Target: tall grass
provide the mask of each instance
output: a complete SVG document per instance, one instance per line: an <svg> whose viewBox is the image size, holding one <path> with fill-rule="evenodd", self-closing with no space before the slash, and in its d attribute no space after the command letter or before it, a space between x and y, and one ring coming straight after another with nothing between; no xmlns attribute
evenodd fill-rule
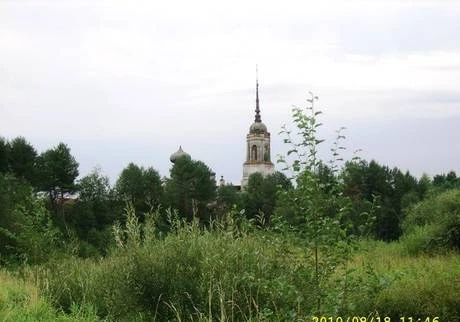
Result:
<svg viewBox="0 0 460 322"><path fill-rule="evenodd" d="M363 250L348 264L353 272L350 277L355 291L350 295L351 310L353 313L366 314L377 312L382 316L389 316L396 320L401 316L408 316L424 318L439 316L441 321L460 321L460 256L456 253L444 253L437 255L429 254L415 256L407 252L406 240L399 242L387 243L375 241L368 241L361 244Z"/></svg>
<svg viewBox="0 0 460 322"><path fill-rule="evenodd" d="M9 321L59 320L66 321L95 321L99 319L110 321L309 321L312 313L316 311L316 298L314 294L314 269L307 264L306 254L292 236L259 229L231 214L222 220L213 222L209 228L200 227L197 221L189 223L174 218L174 213L170 213L171 232L164 237L156 229L155 214L146 217L145 224L139 224L131 208L124 224L114 227L117 244L106 258L95 260L72 258L58 259L43 265L24 269L27 283L6 273L0 273L0 318ZM441 321L455 321L459 319L460 297L459 277L460 257L456 252L440 255L410 255L404 241L391 243L368 241L360 244L360 249L346 265L335 268L335 274L323 283L325 295L322 314L334 316L355 315L367 316L371 315L390 316L397 320L399 316L430 317L440 316Z"/></svg>
<svg viewBox="0 0 460 322"><path fill-rule="evenodd" d="M47 296L53 299L55 305L68 313L73 304L84 305L91 303L101 317L117 320L132 320L134 311L142 315L143 319L160 321L176 319L197 320L230 320L243 321L268 319L273 320L286 320L307 315L313 304L313 297L310 293L312 277L311 270L303 264L293 259L282 239L268 232L246 231L244 223L238 223L231 214L222 222L214 222L209 229L203 229L197 222L187 223L174 219L172 232L163 238L156 237L153 216L147 226L138 223L131 208L124 226L116 227L118 246L107 258L97 261L92 260L70 259L40 267L35 273L38 283Z"/></svg>
<svg viewBox="0 0 460 322"><path fill-rule="evenodd" d="M70 308L70 314L66 314L55 309L47 299L40 295L37 287L31 283L27 282L4 271L0 271L0 321L20 322L25 321L98 321L99 319L92 306L88 305L84 306L79 306L75 304Z"/></svg>

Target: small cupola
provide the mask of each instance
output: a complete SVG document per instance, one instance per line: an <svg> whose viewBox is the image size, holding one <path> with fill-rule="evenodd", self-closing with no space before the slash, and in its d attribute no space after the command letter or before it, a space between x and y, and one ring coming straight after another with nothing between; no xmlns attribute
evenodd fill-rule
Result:
<svg viewBox="0 0 460 322"><path fill-rule="evenodd" d="M170 160L173 164L179 158L180 158L184 157L189 159L192 157L189 154L182 150L181 145L178 150L170 156Z"/></svg>

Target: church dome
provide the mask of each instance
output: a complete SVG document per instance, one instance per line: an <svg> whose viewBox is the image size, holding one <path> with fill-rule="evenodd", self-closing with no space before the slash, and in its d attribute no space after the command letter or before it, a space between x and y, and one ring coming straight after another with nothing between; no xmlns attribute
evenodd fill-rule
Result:
<svg viewBox="0 0 460 322"><path fill-rule="evenodd" d="M267 128L265 124L261 122L254 122L250 127L250 133L265 133L267 132Z"/></svg>
<svg viewBox="0 0 460 322"><path fill-rule="evenodd" d="M189 159L191 158L190 155L182 150L181 145L178 150L170 156L170 161L173 163L179 158L185 157Z"/></svg>

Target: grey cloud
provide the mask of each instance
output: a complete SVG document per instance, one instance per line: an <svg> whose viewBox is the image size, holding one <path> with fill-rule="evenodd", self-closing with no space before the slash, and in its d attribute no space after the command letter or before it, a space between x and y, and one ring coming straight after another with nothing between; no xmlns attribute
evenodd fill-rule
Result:
<svg viewBox="0 0 460 322"><path fill-rule="evenodd" d="M362 11L329 14L306 6L301 8L262 8L263 14L252 7L247 11L239 3L224 9L193 7L190 12L180 13L167 4L156 4L144 9L136 4L112 5L113 1L99 2L0 2L0 53L0 120L1 136L25 135L40 151L63 141L69 144L81 165L82 176L98 164L113 180L130 161L158 168L162 175L167 175L170 165L168 157L180 144L194 157L203 160L229 181L239 183L245 151L245 137L254 114L254 64L260 64L262 118L272 134L273 156L285 150L277 134L282 124L289 121L291 105L303 105L310 89L320 96L320 107L324 107L325 135L330 143L334 130L343 124L349 128L350 149L363 148L369 156L388 164L432 173L450 170L458 158L458 93L451 89L423 91L415 84L392 90L367 91L357 85L346 91L335 83L337 62L347 64L346 54L352 53L366 58L391 54L401 58L411 52L459 51L457 32L460 28L459 7L450 5L428 6L395 6L386 10L373 12L371 5L365 5ZM315 56L328 68L321 87L306 66L315 66ZM443 69L454 79L458 66L450 61L421 68ZM373 84L380 75L365 81ZM357 68L368 68L357 63Z"/></svg>

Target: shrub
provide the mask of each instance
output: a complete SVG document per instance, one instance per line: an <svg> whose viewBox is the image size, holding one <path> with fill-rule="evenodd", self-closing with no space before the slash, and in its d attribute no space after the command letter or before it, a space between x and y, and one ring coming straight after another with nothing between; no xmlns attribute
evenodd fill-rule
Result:
<svg viewBox="0 0 460 322"><path fill-rule="evenodd" d="M18 262L35 263L45 262L55 254L62 241L62 235L58 229L53 224L52 219L42 200L35 196L30 185L10 175L6 175L0 174L0 264L17 264Z"/></svg>
<svg viewBox="0 0 460 322"><path fill-rule="evenodd" d="M408 269L403 276L381 292L378 296L375 305L376 310L383 316L389 316L393 319L398 319L402 316L411 316L414 318L439 317L440 321L460 321L460 289L458 286L458 273L460 270L460 262L458 257L452 257L442 261L434 260L424 263L421 261L412 269Z"/></svg>
<svg viewBox="0 0 460 322"><path fill-rule="evenodd" d="M348 280L349 288L347 313L344 309L340 315L349 314L367 316L372 313L381 317L389 316L394 320L399 320L399 317L413 317L414 321L418 318L434 317L438 316L440 321L458 321L460 312L460 290L458 286L458 273L460 269L460 258L457 254L408 256L404 256L405 250L402 243L389 243L369 241L363 244L368 251L359 253L350 264L352 271Z"/></svg>
<svg viewBox="0 0 460 322"><path fill-rule="evenodd" d="M178 317L189 319L225 319L246 320L263 316L284 320L308 313L314 304L314 298L310 293L312 286L312 271L299 261L289 260L290 255L283 240L268 231L247 233L231 214L225 216L227 222L219 223L215 222L209 230L201 228L196 221L189 223L176 220L172 225L174 229L164 238L151 238L156 235L152 226L151 216L147 216L144 224L138 224L135 212L130 210L124 226L118 226L116 239L120 246L105 258L98 261L92 260L72 259L50 264L37 271L38 280L45 293L53 299L56 306L69 313L73 304L84 305L90 302L101 317L118 320L132 320L137 312L148 320L172 320Z"/></svg>
<svg viewBox="0 0 460 322"><path fill-rule="evenodd" d="M424 253L431 253L440 252L444 251L438 243L438 237L441 233L441 226L434 224L428 224L426 225L413 227L410 233L403 235L400 241L401 249L401 254L413 256Z"/></svg>
<svg viewBox="0 0 460 322"><path fill-rule="evenodd" d="M407 246L411 253L415 253L418 251L435 251L441 248L460 250L460 190L456 189L443 192L437 195L433 195L409 209L405 220L403 226L405 233L402 241L408 244Z"/></svg>

